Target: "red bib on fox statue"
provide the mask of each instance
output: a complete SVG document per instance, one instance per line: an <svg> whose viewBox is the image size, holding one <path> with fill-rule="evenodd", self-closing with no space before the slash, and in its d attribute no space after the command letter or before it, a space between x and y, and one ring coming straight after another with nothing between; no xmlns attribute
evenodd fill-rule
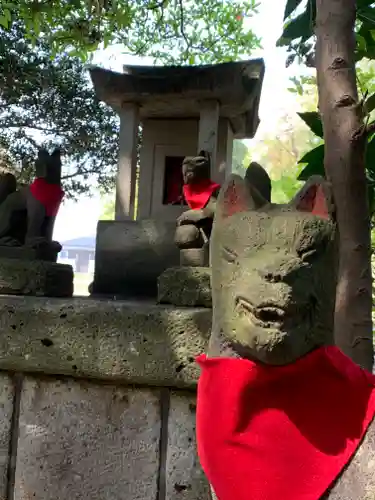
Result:
<svg viewBox="0 0 375 500"><path fill-rule="evenodd" d="M183 184L183 194L186 201L190 209L201 209L205 207L213 193L219 189L220 189L220 185L208 179L201 179L200 182L192 184Z"/></svg>
<svg viewBox="0 0 375 500"><path fill-rule="evenodd" d="M50 217L55 217L57 214L63 198L64 196L64 192L60 185L47 183L47 181L43 178L36 178L30 186L30 190L33 196L45 207L46 215Z"/></svg>
<svg viewBox="0 0 375 500"><path fill-rule="evenodd" d="M353 455L375 413L375 377L364 371L334 347L322 347L289 365L279 367L265 366L244 359L226 358L207 358L204 354L197 359L202 371L198 387L197 424L198 453L202 467L219 500L318 500L329 487Z"/></svg>

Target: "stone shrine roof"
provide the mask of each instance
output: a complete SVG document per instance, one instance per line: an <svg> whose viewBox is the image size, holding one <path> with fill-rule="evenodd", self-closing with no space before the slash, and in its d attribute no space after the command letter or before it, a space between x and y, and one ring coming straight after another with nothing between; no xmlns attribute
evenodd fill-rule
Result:
<svg viewBox="0 0 375 500"><path fill-rule="evenodd" d="M97 67L91 67L90 72L96 93L99 99L111 106L115 111L120 112L122 104L132 102L140 104L140 113L141 119L150 118L198 118L202 100L210 99L220 101L220 116L229 118L236 138L251 138L255 135L259 122L258 110L265 68L263 58L245 61L199 66L125 66L123 74Z"/></svg>

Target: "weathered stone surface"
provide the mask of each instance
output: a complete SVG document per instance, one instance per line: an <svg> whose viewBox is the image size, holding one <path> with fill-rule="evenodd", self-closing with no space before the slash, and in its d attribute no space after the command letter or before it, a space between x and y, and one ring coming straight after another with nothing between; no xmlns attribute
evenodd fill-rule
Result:
<svg viewBox="0 0 375 500"><path fill-rule="evenodd" d="M55 241L49 242L42 238L35 240L28 245L20 246L7 246L2 243L3 238L0 238L0 259L5 258L32 261L39 260L51 262L56 262L58 254L61 251L62 247L59 243Z"/></svg>
<svg viewBox="0 0 375 500"><path fill-rule="evenodd" d="M7 498L7 485L8 481L7 476L10 457L10 445L11 427L13 408L14 389L12 379L8 376L4 374L0 374L0 499L2 500Z"/></svg>
<svg viewBox="0 0 375 500"><path fill-rule="evenodd" d="M210 488L199 462L196 447L195 421L196 413L196 397L191 394L180 392L172 392L170 402L170 408L168 426L168 441L166 475L166 500L211 500Z"/></svg>
<svg viewBox="0 0 375 500"><path fill-rule="evenodd" d="M205 244L202 248L180 248L180 266L195 267L209 267L209 245ZM187 226L181 226L183 228Z"/></svg>
<svg viewBox="0 0 375 500"><path fill-rule="evenodd" d="M0 258L0 294L24 295L28 295L52 297L71 297L73 293L73 270L71 266L62 264L44 261L32 261Z"/></svg>
<svg viewBox="0 0 375 500"><path fill-rule="evenodd" d="M168 269L161 274L158 280L158 302L172 304L178 306L199 306L212 307L211 286L211 273L210 268L204 267L174 267Z"/></svg>
<svg viewBox="0 0 375 500"><path fill-rule="evenodd" d="M335 500L374 500L375 494L375 420L373 420L362 443L353 458L341 476L336 482L332 489L328 494L324 496L324 499Z"/></svg>
<svg viewBox="0 0 375 500"><path fill-rule="evenodd" d="M137 302L103 301L86 298L60 299L14 297L0 297L0 369L76 376L152 385L164 385L172 387L194 387L200 372L194 358L206 350L211 327L211 309L193 309L154 305Z"/></svg>
<svg viewBox="0 0 375 500"><path fill-rule="evenodd" d="M155 300L157 293L157 277L168 267L179 264L179 251L174 242L175 222L168 222L153 220L146 220L130 221L99 221L97 229L95 264L95 272L93 290L93 295L115 295L119 297L151 297Z"/></svg>
<svg viewBox="0 0 375 500"><path fill-rule="evenodd" d="M34 249L29 247L23 246L16 247L1 245L0 241L0 258L19 259L31 261L29 260L35 260L37 257L37 251Z"/></svg>
<svg viewBox="0 0 375 500"><path fill-rule="evenodd" d="M18 448L14 500L127 500L154 500L157 496L157 483L159 464L160 412L158 392L95 385L71 380L59 381L40 381L30 378L24 382L20 411Z"/></svg>

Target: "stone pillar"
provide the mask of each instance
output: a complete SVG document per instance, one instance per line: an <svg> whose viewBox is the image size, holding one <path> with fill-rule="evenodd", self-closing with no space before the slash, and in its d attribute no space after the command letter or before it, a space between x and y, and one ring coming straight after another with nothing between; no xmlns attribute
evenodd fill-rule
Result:
<svg viewBox="0 0 375 500"><path fill-rule="evenodd" d="M115 220L128 220L134 218L137 157L138 131L139 123L139 107L133 103L123 103L120 113L119 155L117 178L116 185Z"/></svg>
<svg viewBox="0 0 375 500"><path fill-rule="evenodd" d="M225 179L232 171L233 140L233 133L231 125L228 119L221 117L219 120L217 152L216 161L216 169L212 173L212 180L221 184L223 183Z"/></svg>
<svg viewBox="0 0 375 500"><path fill-rule="evenodd" d="M205 100L200 103L200 119L199 124L198 147L198 151L203 150L208 151L211 156L211 163L212 167L211 176L214 177L217 169L217 148L218 140L219 114L220 106L218 101L214 100Z"/></svg>

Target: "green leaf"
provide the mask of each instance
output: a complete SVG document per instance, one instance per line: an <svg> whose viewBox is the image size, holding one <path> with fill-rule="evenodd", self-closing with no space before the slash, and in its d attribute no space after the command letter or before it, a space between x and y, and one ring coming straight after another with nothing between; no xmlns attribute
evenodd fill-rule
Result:
<svg viewBox="0 0 375 500"><path fill-rule="evenodd" d="M301 81L296 77L291 77L290 80L294 85L295 87L295 91L298 95L302 96L303 94L303 87Z"/></svg>
<svg viewBox="0 0 375 500"><path fill-rule="evenodd" d="M375 208L375 188L373 183L369 183L368 186L368 203L370 216L371 218L374 214Z"/></svg>
<svg viewBox="0 0 375 500"><path fill-rule="evenodd" d="M315 22L316 13L316 9L315 0L312 0L308 2L306 10L304 12L285 24L283 32L280 38L277 42L277 46L288 45L293 40L301 38L305 40L309 39L313 34L313 30Z"/></svg>
<svg viewBox="0 0 375 500"><path fill-rule="evenodd" d="M367 143L365 162L366 170L367 170L372 178L375 179L375 136Z"/></svg>
<svg viewBox="0 0 375 500"><path fill-rule="evenodd" d="M191 54L189 58L188 63L190 65L194 65L195 63L195 55L193 54Z"/></svg>
<svg viewBox="0 0 375 500"><path fill-rule="evenodd" d="M375 8L371 7L366 7L362 8L357 11L357 15L358 19L365 23L368 23L375 24Z"/></svg>
<svg viewBox="0 0 375 500"><path fill-rule="evenodd" d="M367 114L370 114L375 108L375 93L374 93L367 98L365 102L365 109Z"/></svg>
<svg viewBox="0 0 375 500"><path fill-rule="evenodd" d="M284 16L283 20L285 21L297 8L300 4L301 4L302 0L287 0L286 7L285 6Z"/></svg>
<svg viewBox="0 0 375 500"><path fill-rule="evenodd" d="M0 16L0 25L4 27L6 29L8 29L9 25L9 19L4 15L2 16Z"/></svg>
<svg viewBox="0 0 375 500"><path fill-rule="evenodd" d="M321 138L323 138L323 127L322 123L321 118L318 112L304 112L302 113L297 113L300 118L301 118L314 134Z"/></svg>
<svg viewBox="0 0 375 500"><path fill-rule="evenodd" d="M313 175L318 175L325 176L324 165L324 143L305 154L298 162L300 164L307 163L306 167L302 170L298 177L298 180L305 181Z"/></svg>
<svg viewBox="0 0 375 500"><path fill-rule="evenodd" d="M365 38L359 34L357 32L356 37L357 48L360 52L361 51L365 52L367 47Z"/></svg>
<svg viewBox="0 0 375 500"><path fill-rule="evenodd" d="M357 9L360 9L364 7L370 7L374 2L374 0L357 0Z"/></svg>

